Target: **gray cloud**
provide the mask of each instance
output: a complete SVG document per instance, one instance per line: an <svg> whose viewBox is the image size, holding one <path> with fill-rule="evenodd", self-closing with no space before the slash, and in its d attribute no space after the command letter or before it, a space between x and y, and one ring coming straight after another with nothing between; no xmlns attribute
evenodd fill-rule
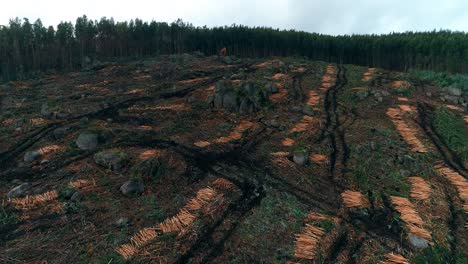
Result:
<svg viewBox="0 0 468 264"><path fill-rule="evenodd" d="M275 1L261 0L216 1L212 0L174 0L168 1L142 0L138 1L96 0L68 1L57 0L20 0L3 3L0 12L0 24L7 24L9 19L13 17L27 17L33 20L40 17L46 25L55 25L61 21L73 21L79 16L86 13L90 18L97 19L103 16L113 17L117 20L127 20L137 17L147 20L153 20L171 22L179 18L192 23L197 26L213 26L230 25L234 23L252 26L266 26L284 29L294 29L327 34L380 33L388 33L394 31L417 31L439 29L446 29L466 31L468 24L468 1L462 0L409 0L378 0L279 0Z"/></svg>

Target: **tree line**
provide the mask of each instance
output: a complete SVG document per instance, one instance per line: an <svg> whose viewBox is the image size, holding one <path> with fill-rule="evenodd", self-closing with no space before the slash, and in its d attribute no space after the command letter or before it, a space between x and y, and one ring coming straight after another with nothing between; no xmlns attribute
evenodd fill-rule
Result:
<svg viewBox="0 0 468 264"><path fill-rule="evenodd" d="M295 56L305 56L311 59L331 62L381 67L386 69L403 71L415 69L464 73L468 73L468 33L444 30L427 32L411 32L376 35L347 35L335 36L291 30L282 30L263 27L252 27L237 25L210 28L206 27L195 27L191 24L178 20L172 23L158 22L145 22L139 19L117 23L111 18L102 18L98 21L83 16L78 18L74 24L70 22L62 22L55 27L45 27L39 19L32 24L28 19L12 19L7 26L0 26L0 80L13 80L27 78L43 72L72 70L80 68L86 58L105 60L172 54L199 51L209 55L215 54L223 47L227 47L229 53L242 57Z"/></svg>

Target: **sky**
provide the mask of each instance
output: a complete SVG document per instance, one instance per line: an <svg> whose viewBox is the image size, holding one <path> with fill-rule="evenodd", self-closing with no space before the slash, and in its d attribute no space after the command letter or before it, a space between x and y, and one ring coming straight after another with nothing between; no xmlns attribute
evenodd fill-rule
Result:
<svg viewBox="0 0 468 264"><path fill-rule="evenodd" d="M137 17L147 21L172 22L180 18L197 26L219 26L237 24L253 26L265 26L283 29L291 29L335 35L350 34L376 34L407 31L423 31L445 29L468 32L468 0L462 0L235 0L231 1L215 0L100 0L0 0L0 21L0 25L8 24L9 19L17 17L21 18L26 17L32 22L40 18L45 26L56 25L62 21L74 21L85 13L90 19L98 19L104 16L113 18L117 21L129 20Z"/></svg>

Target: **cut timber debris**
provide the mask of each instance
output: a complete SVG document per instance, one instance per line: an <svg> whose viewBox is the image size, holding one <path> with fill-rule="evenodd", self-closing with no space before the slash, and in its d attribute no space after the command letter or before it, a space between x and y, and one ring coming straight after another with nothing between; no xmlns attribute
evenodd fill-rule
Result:
<svg viewBox="0 0 468 264"><path fill-rule="evenodd" d="M430 196L431 192L431 188L430 187L423 178L419 177L409 177L408 180L411 184L411 192L410 194L411 198L422 201L427 200Z"/></svg>
<svg viewBox="0 0 468 264"><path fill-rule="evenodd" d="M325 233L323 229L313 226L307 223L304 232L296 235L295 244L295 257L302 259L306 259L313 260L316 256L316 252L317 248Z"/></svg>
<svg viewBox="0 0 468 264"><path fill-rule="evenodd" d="M379 264L410 264L409 260L402 256L397 254L391 253L386 254L386 259L379 262Z"/></svg>
<svg viewBox="0 0 468 264"><path fill-rule="evenodd" d="M210 146L212 142L216 143L228 143L232 141L241 139L242 137L242 133L250 128L255 124L249 121L241 121L240 123L228 136L222 137L215 139L211 142L207 141L198 141L193 144L196 146L202 148Z"/></svg>
<svg viewBox="0 0 468 264"><path fill-rule="evenodd" d="M223 178L217 178L212 184L215 188L219 189L230 190L234 188L236 186L231 182Z"/></svg>
<svg viewBox="0 0 468 264"><path fill-rule="evenodd" d="M306 221L306 225L303 231L295 236L295 257L299 259L305 259L312 260L316 258L317 251L319 246L323 246L325 232L322 228L312 225L318 222L328 220L333 221L336 225L340 220L336 217L334 217L314 212L308 214L305 220Z"/></svg>
<svg viewBox="0 0 468 264"><path fill-rule="evenodd" d="M309 158L309 161L313 163L320 164L326 163L328 161L328 157L326 155L320 154L311 154Z"/></svg>
<svg viewBox="0 0 468 264"><path fill-rule="evenodd" d="M414 208L413 204L407 199L402 197L391 196L391 200L396 209L400 214L402 219L405 223L409 233L416 235L427 240L431 240L431 232L430 232L423 228L424 222Z"/></svg>
<svg viewBox="0 0 468 264"><path fill-rule="evenodd" d="M436 168L438 172L446 177L457 189L461 198L465 201L468 201L468 184L465 178L457 172L447 167L441 166L437 166Z"/></svg>
<svg viewBox="0 0 468 264"><path fill-rule="evenodd" d="M289 131L290 133L299 132L303 132L310 129L316 119L313 117L312 116L304 115L302 120L298 123Z"/></svg>
<svg viewBox="0 0 468 264"><path fill-rule="evenodd" d="M416 131L407 124L402 118L402 110L395 108L388 108L387 113L396 127L397 130L406 143L410 146L411 151L416 152L423 153L428 152L426 148L416 136Z"/></svg>
<svg viewBox="0 0 468 264"><path fill-rule="evenodd" d="M124 259L128 259L134 255L138 252L138 249L131 244L123 244L118 249L117 247L116 252L121 255Z"/></svg>
<svg viewBox="0 0 468 264"><path fill-rule="evenodd" d="M42 204L52 200L55 200L58 196L58 195L57 191L53 190L42 194L27 196L23 198L15 198L10 201L15 205L15 207L19 209L22 208L31 208L40 204Z"/></svg>
<svg viewBox="0 0 468 264"><path fill-rule="evenodd" d="M164 222L159 224L159 227L163 233L167 233L176 232L180 231L185 228L192 224L196 217L196 216L184 209L181 209L178 214L170 218L165 220Z"/></svg>
<svg viewBox="0 0 468 264"><path fill-rule="evenodd" d="M363 75L362 81L370 81L373 77L376 72L376 68L368 68L368 69Z"/></svg>
<svg viewBox="0 0 468 264"><path fill-rule="evenodd" d="M310 212L306 218L306 222L314 222L319 221L328 220L332 221L336 223L339 223L340 219L337 217L330 216L314 212L311 213Z"/></svg>
<svg viewBox="0 0 468 264"><path fill-rule="evenodd" d="M356 207L363 208L367 208L369 207L369 203L367 198L361 193L360 192L347 190L341 194L345 207L350 208Z"/></svg>
<svg viewBox="0 0 468 264"><path fill-rule="evenodd" d="M438 165L435 167L437 171L448 179L455 187L461 199L463 200L464 204L464 208L465 212L468 212L468 184L465 178L457 172L443 165Z"/></svg>
<svg viewBox="0 0 468 264"><path fill-rule="evenodd" d="M198 191L195 197L188 202L175 216L168 218L161 223L156 225L155 227L144 228L130 238L130 243L124 244L117 248L116 252L120 254L123 258L128 259L137 253L140 249L159 236L159 233L186 232L189 227L196 219L196 212L205 207L209 207L210 203L211 202L217 199L222 198L223 194L218 193L216 190L210 187L206 187ZM218 178L212 183L216 188L228 190L232 189L236 186L226 179Z"/></svg>

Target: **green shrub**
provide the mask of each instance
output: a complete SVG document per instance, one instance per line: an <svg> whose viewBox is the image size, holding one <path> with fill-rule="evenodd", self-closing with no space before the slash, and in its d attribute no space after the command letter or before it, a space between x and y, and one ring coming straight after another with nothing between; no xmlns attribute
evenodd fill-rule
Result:
<svg viewBox="0 0 468 264"><path fill-rule="evenodd" d="M18 218L14 213L6 209L2 206L0 206L0 230L2 230L6 228L11 225L13 225L17 223L19 219Z"/></svg>
<svg viewBox="0 0 468 264"><path fill-rule="evenodd" d="M464 161L468 159L468 130L465 125L464 121L461 116L457 115L442 107L437 109L435 113L434 126L437 132L443 139L450 149L451 149L460 156L460 158Z"/></svg>
<svg viewBox="0 0 468 264"><path fill-rule="evenodd" d="M416 256L410 263L417 264L444 264L449 263L460 264L467 263L465 258L460 255L453 257L451 253L447 248L440 245L435 245L437 246L427 248Z"/></svg>
<svg viewBox="0 0 468 264"><path fill-rule="evenodd" d="M418 70L409 70L409 76L413 78L419 79L432 82L438 86L444 88L449 87L453 87L463 89L464 93L468 92L468 75L458 74L450 74L443 72L424 71Z"/></svg>

